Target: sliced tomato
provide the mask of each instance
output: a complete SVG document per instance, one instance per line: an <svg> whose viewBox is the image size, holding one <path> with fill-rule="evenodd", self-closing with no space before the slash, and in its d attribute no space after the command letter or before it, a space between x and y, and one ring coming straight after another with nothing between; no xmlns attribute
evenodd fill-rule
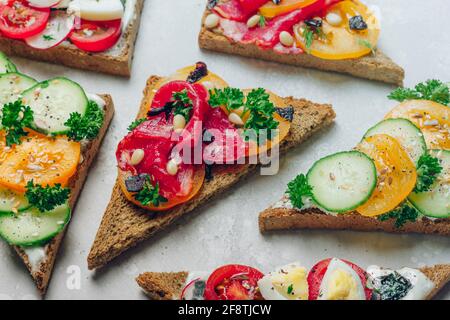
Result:
<svg viewBox="0 0 450 320"><path fill-rule="evenodd" d="M397 140L387 135L380 134L369 137L363 140L357 147L358 150L366 154L374 160L378 175L377 186L370 199L364 204L355 210L362 215L373 217L386 213L394 209L405 200L415 187L417 179L417 174L415 165L412 161L408 154Z"/></svg>
<svg viewBox="0 0 450 320"><path fill-rule="evenodd" d="M257 283L264 275L256 269L248 266L240 265L226 265L215 270L210 276L207 281L204 296L206 300L258 300L262 299Z"/></svg>
<svg viewBox="0 0 450 320"><path fill-rule="evenodd" d="M249 2L253 2L251 0L247 1L243 7L241 0L229 0L214 7L214 11L223 17L227 19L233 20L235 21L246 22L249 17L257 10L253 11L249 7L253 5ZM248 4L249 8L245 9L243 8Z"/></svg>
<svg viewBox="0 0 450 320"><path fill-rule="evenodd" d="M409 100L400 104L389 112L385 117L386 119L391 118L403 118L408 119L414 123L421 130L423 134L429 149L439 149L450 150L450 107L432 101L424 100Z"/></svg>
<svg viewBox="0 0 450 320"><path fill-rule="evenodd" d="M14 39L23 39L28 38L37 34L44 30L50 15L50 8L34 8L29 6L26 1L12 0L8 0L0 2L0 30L6 37Z"/></svg>
<svg viewBox="0 0 450 320"><path fill-rule="evenodd" d="M115 45L120 37L122 31L121 27L122 21L120 20L104 21L95 21L81 20L80 27L73 31L70 36L70 39L73 44L84 51L93 52L100 52L105 51Z"/></svg>
<svg viewBox="0 0 450 320"><path fill-rule="evenodd" d="M319 297L321 284L330 263L332 259L328 258L317 263L310 271L307 279L309 287L309 300L317 300ZM372 296L372 290L368 288L366 284L368 278L366 272L361 268L355 264L346 260L340 259L341 260L349 265L358 275L364 287L366 296L366 300L370 300Z"/></svg>
<svg viewBox="0 0 450 320"><path fill-rule="evenodd" d="M262 6L259 9L260 14L268 18L272 18L292 11L298 9L306 7L321 0L283 0L278 4L271 1L266 1L266 3ZM323 2L324 8L325 6L325 2Z"/></svg>
<svg viewBox="0 0 450 320"><path fill-rule="evenodd" d="M256 13L259 8L269 2L267 1L269 0L239 0L239 2L244 12L249 13L247 14Z"/></svg>

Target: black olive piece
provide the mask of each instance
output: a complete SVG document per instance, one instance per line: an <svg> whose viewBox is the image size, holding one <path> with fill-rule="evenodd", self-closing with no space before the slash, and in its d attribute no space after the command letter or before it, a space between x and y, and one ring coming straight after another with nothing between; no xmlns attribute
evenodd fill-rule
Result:
<svg viewBox="0 0 450 320"><path fill-rule="evenodd" d="M173 103L171 102L169 102L165 104L164 107L157 108L151 109L151 110L147 112L147 116L149 117L158 115L164 112L166 117L166 121L170 116L170 114L173 108Z"/></svg>
<svg viewBox="0 0 450 320"><path fill-rule="evenodd" d="M368 26L364 19L361 15L358 15L351 18L350 18L349 22L349 26L351 30L359 30L359 31L368 29Z"/></svg>
<svg viewBox="0 0 450 320"><path fill-rule="evenodd" d="M324 22L320 19L308 19L304 21L305 24L310 27L318 28L322 27L323 23Z"/></svg>
<svg viewBox="0 0 450 320"><path fill-rule="evenodd" d="M192 83L190 84L200 81L200 80L208 75L208 70L207 65L203 62L198 62L197 61L195 70L191 72L187 78L187 82Z"/></svg>
<svg viewBox="0 0 450 320"><path fill-rule="evenodd" d="M277 5L280 4L281 0L272 0L273 3Z"/></svg>
<svg viewBox="0 0 450 320"><path fill-rule="evenodd" d="M128 192L138 192L142 190L144 186L146 181L149 177L149 175L147 174L141 174L137 175L128 177L125 181L125 185Z"/></svg>
<svg viewBox="0 0 450 320"><path fill-rule="evenodd" d="M276 108L276 112L282 117L290 122L294 121L293 120L294 114L294 108L291 106L284 108Z"/></svg>
<svg viewBox="0 0 450 320"><path fill-rule="evenodd" d="M205 178L207 181L211 181L213 178L213 165L211 164L206 164L205 167Z"/></svg>
<svg viewBox="0 0 450 320"><path fill-rule="evenodd" d="M211 10L212 9L217 5L218 1L219 0L208 0L207 5L207 9Z"/></svg>

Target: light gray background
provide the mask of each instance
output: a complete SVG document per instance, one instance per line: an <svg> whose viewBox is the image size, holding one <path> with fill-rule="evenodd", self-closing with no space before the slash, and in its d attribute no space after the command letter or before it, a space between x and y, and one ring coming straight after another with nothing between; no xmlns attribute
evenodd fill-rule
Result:
<svg viewBox="0 0 450 320"><path fill-rule="evenodd" d="M135 276L144 271L207 270L226 263L239 263L252 265L264 271L297 260L309 267L322 258L335 256L351 260L364 267L370 264L378 264L391 267L414 266L437 263L450 262L450 239L432 236L320 231L283 233L263 236L259 233L257 221L258 213L280 197L289 181L297 174L308 169L315 160L330 153L353 148L367 128L379 120L396 104L385 97L394 88L384 84L328 73L202 51L197 47L197 36L206 0L147 0L135 54L133 75L130 80L14 58L21 71L42 80L58 75L67 76L83 85L88 91L113 94L117 112L97 160L92 168L58 257L47 299L145 299L134 281ZM231 85L244 88L263 86L283 96L303 97L317 102L332 103L337 113L336 125L315 136L282 160L280 173L275 176L255 176L229 192L220 195L206 207L196 211L167 232L149 240L118 258L106 268L96 273L87 270L86 258L109 199L116 176L115 148L138 109L147 77L153 74L165 75L199 60L205 61L213 71L223 76ZM381 49L406 69L406 86L430 78L449 80L450 60L450 2L445 0L412 1L408 0L365 0L376 7L382 22ZM10 248L2 242L0 246L0 298L25 299L39 298L30 276ZM80 266L82 278L80 290L69 290L66 285L68 266ZM450 291L448 286L438 298L450 299Z"/></svg>

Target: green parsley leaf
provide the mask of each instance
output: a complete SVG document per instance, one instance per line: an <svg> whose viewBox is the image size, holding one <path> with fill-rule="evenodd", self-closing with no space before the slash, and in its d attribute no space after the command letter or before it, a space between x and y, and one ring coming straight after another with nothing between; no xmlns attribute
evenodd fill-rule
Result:
<svg viewBox="0 0 450 320"><path fill-rule="evenodd" d="M288 295L289 294L292 294L293 292L293 284L290 284L287 290Z"/></svg>
<svg viewBox="0 0 450 320"><path fill-rule="evenodd" d="M327 37L325 33L323 31L321 27L311 27L305 24L303 27L302 36L304 39L306 49L309 51L311 47L313 42L316 38L319 39L326 39Z"/></svg>
<svg viewBox="0 0 450 320"><path fill-rule="evenodd" d="M21 99L14 102L6 104L2 108L0 116L2 129L6 131L6 142L7 146L11 146L15 144L21 144L21 137L29 135L23 128L29 127L33 120L33 112L30 107L22 105Z"/></svg>
<svg viewBox="0 0 450 320"><path fill-rule="evenodd" d="M375 54L376 49L373 46L368 40L364 39L360 39L362 38L358 39L358 43L362 46L363 46L371 50L373 55L374 54Z"/></svg>
<svg viewBox="0 0 450 320"><path fill-rule="evenodd" d="M299 174L295 179L288 183L288 189L286 193L289 195L289 198L293 206L300 209L304 206L303 198L304 196L308 197L312 196L312 187L308 184L306 176L303 174Z"/></svg>
<svg viewBox="0 0 450 320"><path fill-rule="evenodd" d="M45 188L40 185L34 185L33 181L29 181L26 186L26 191L25 195L32 206L37 208L39 211L44 212L53 210L54 208L67 202L70 194L70 188L62 188L60 184L55 184L55 186L51 187L48 184Z"/></svg>
<svg viewBox="0 0 450 320"><path fill-rule="evenodd" d="M157 207L162 203L167 202L168 200L159 194L159 183L156 183L154 187L151 181L150 177L147 177L144 186L142 190L135 194L134 198L145 206L152 204L153 206Z"/></svg>
<svg viewBox="0 0 450 320"><path fill-rule="evenodd" d="M225 106L228 111L230 112L243 106L245 97L241 89L228 87L223 89L219 89L209 90L210 97L209 102L210 106L214 108L222 106Z"/></svg>
<svg viewBox="0 0 450 320"><path fill-rule="evenodd" d="M401 102L408 100L416 99L423 100L429 100L445 105L450 105L450 89L448 85L444 83L439 80L429 80L424 83L420 83L416 85L414 89L408 88L399 88L393 91L388 97L389 99L394 100Z"/></svg>
<svg viewBox="0 0 450 320"><path fill-rule="evenodd" d="M249 116L244 126L246 131L250 129L254 131L259 139L261 130L266 130L268 140L272 138L271 129L277 129L279 125L279 122L275 120L273 116L276 110L274 104L270 101L270 97L268 93L262 88L257 89L253 89L247 96L246 103L245 102L244 112L250 111Z"/></svg>
<svg viewBox="0 0 450 320"><path fill-rule="evenodd" d="M84 116L83 116L76 112L71 114L69 118L64 125L70 128L68 135L69 138L75 141L80 141L85 139L92 140L96 138L100 131L103 125L104 119L104 114L103 110L99 107L97 103L93 101L89 101L88 107L86 112Z"/></svg>
<svg viewBox="0 0 450 320"><path fill-rule="evenodd" d="M174 115L182 115L186 120L186 122L188 122L190 118L190 114L193 108L193 103L191 99L189 98L187 90L184 90L180 92L174 92L172 98L172 103L174 110Z"/></svg>
<svg viewBox="0 0 450 320"><path fill-rule="evenodd" d="M436 179L437 175L441 173L443 169L439 161L439 159L434 157L429 154L423 154L419 159L417 167L417 182L414 191L418 193L428 191Z"/></svg>
<svg viewBox="0 0 450 320"><path fill-rule="evenodd" d="M266 18L262 15L260 15L258 24L261 28L266 26L267 20L266 22Z"/></svg>
<svg viewBox="0 0 450 320"><path fill-rule="evenodd" d="M51 35L43 35L43 39L46 41L51 41L56 39Z"/></svg>
<svg viewBox="0 0 450 320"><path fill-rule="evenodd" d="M380 216L378 216L378 220L381 221L386 221L391 219L395 219L395 226L396 228L400 228L409 221L414 222L418 219L419 215L419 213L416 209L411 206L407 204L404 204L403 206L396 209Z"/></svg>
<svg viewBox="0 0 450 320"><path fill-rule="evenodd" d="M147 121L147 118L142 118L138 119L132 122L127 129L129 130L127 131L133 131L135 129L141 124L146 121Z"/></svg>

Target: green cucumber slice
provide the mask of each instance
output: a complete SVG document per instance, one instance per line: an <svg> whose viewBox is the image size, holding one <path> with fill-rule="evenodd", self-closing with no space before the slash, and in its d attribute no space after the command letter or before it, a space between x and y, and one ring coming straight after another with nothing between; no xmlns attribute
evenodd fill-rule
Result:
<svg viewBox="0 0 450 320"><path fill-rule="evenodd" d="M25 196L9 189L0 186L0 214L8 214L12 212L14 208L18 211L23 211L30 208L30 204Z"/></svg>
<svg viewBox="0 0 450 320"><path fill-rule="evenodd" d="M358 207L366 202L371 196L377 184L377 172L373 160L363 153L356 151L351 151L347 152L341 152L328 156L317 161L309 171L307 175L308 184L313 188L312 193L313 200L321 207L328 211L339 213L348 212Z"/></svg>
<svg viewBox="0 0 450 320"><path fill-rule="evenodd" d="M14 214L6 214L0 215L0 236L6 240L10 245L29 246L34 246L44 244L53 238L62 231L69 221L71 215L71 211L68 205L64 204L51 211L42 213L34 208L29 209L16 215Z"/></svg>
<svg viewBox="0 0 450 320"><path fill-rule="evenodd" d="M379 134L386 134L398 140L415 164L417 164L420 157L427 152L426 142L420 129L407 119L398 118L396 119L388 119L380 122L366 132L364 138Z"/></svg>
<svg viewBox="0 0 450 320"><path fill-rule="evenodd" d="M83 117L88 107L88 99L85 92L80 85L66 78L55 78L37 84L31 88L22 93L24 104L30 106L34 113L34 121L32 125L34 129L45 134L51 134L56 135L61 134L65 134L71 129L64 125L72 113L78 113Z"/></svg>
<svg viewBox="0 0 450 320"><path fill-rule="evenodd" d="M450 151L440 150L433 150L429 152L434 156L438 158L443 168L442 172L438 176L435 182L429 191L417 193L411 193L408 199L423 215L435 218L450 218Z"/></svg>
<svg viewBox="0 0 450 320"><path fill-rule="evenodd" d="M16 67L6 55L2 52L0 52L0 73L6 73L13 72L17 72L17 68Z"/></svg>

